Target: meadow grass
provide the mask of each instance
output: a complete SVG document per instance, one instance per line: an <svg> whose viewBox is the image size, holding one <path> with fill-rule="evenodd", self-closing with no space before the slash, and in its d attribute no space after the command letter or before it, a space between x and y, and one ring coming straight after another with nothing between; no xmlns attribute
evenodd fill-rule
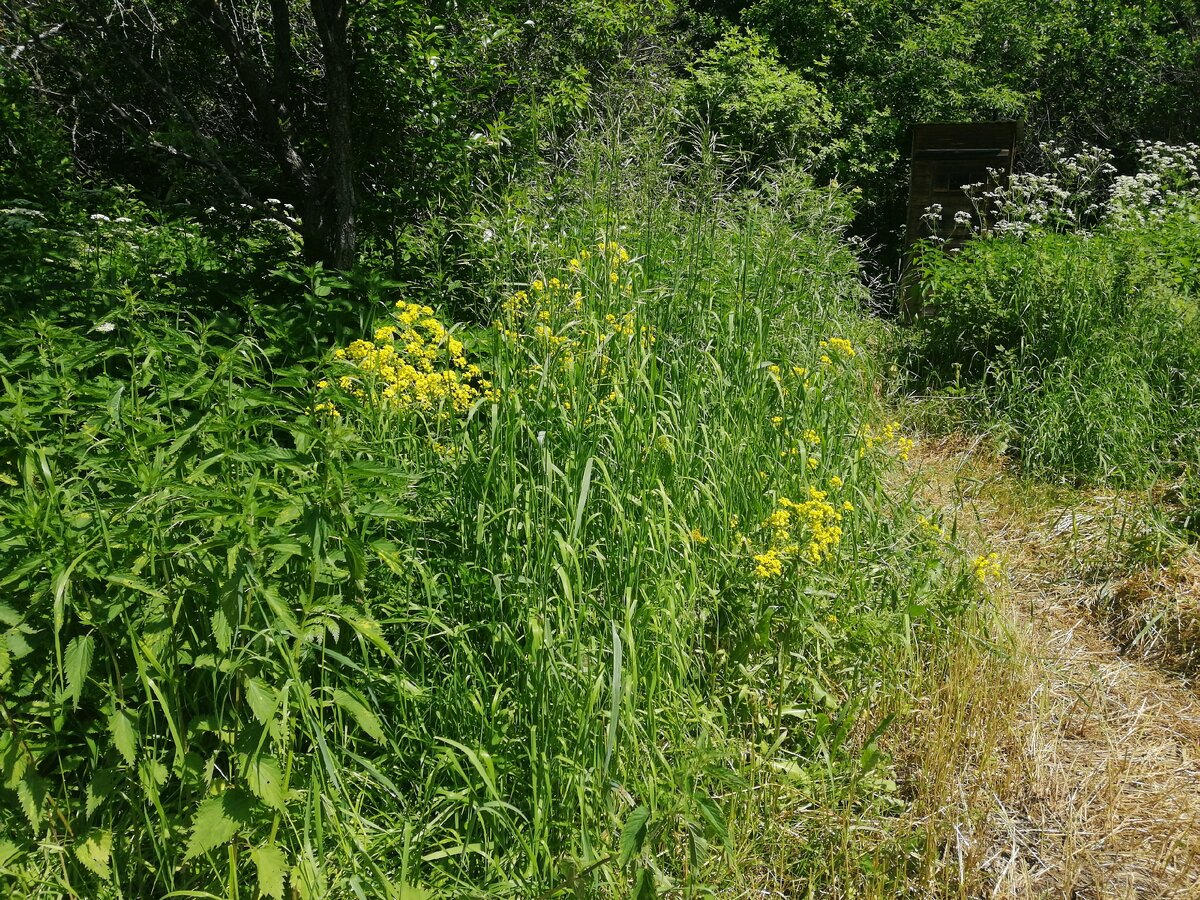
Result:
<svg viewBox="0 0 1200 900"><path fill-rule="evenodd" d="M1195 203L1181 201L1182 208L1153 221L1083 233L1006 234L977 240L950 256L933 247L921 256L923 290L931 312L918 320L910 346L910 365L923 389L957 397L951 404L957 424L983 428L1010 446L1030 475L1131 487L1178 474L1196 465L1200 427L1200 317L1196 307L1197 283L1189 254L1177 252L1180 245L1196 240Z"/></svg>
<svg viewBox="0 0 1200 900"><path fill-rule="evenodd" d="M939 877L936 824L907 825L896 840L882 837L909 807L894 767L895 729L956 642L979 595L980 571L894 481L911 445L883 416L874 389L886 325L865 319L857 262L842 239L844 200L787 169L749 182L706 153L691 162L681 145L611 126L577 139L569 173L484 207L463 227L460 263L477 277L443 306L418 285L406 292L291 266L278 284L280 312L251 298L207 314L149 290L145 267L115 272L96 249L97 268L69 273L84 300L9 318L1 329L0 624L1 869L14 896L642 896L749 891L769 881L812 896L889 895ZM317 313L356 291L361 304L335 328ZM34 264L20 287L27 297L40 275Z"/></svg>

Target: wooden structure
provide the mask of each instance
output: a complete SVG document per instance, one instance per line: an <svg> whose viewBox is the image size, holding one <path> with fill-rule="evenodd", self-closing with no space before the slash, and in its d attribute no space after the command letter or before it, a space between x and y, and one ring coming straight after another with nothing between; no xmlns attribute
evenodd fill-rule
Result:
<svg viewBox="0 0 1200 900"><path fill-rule="evenodd" d="M909 199L906 220L906 258L901 283L901 310L907 317L916 311L915 285L911 284L908 271L909 253L917 241L931 237L939 238L948 252L960 247L980 224L977 210L964 190L964 185L983 184L985 190L1007 181L1015 166L1022 125L1014 120L970 123L924 123L913 126ZM926 212L937 205L941 208L940 220L933 220Z"/></svg>
<svg viewBox="0 0 1200 900"><path fill-rule="evenodd" d="M933 236L941 238L950 246L958 246L971 235L971 226L955 225L956 214L964 212L970 215L973 224L978 224L975 208L963 190L963 185L980 184L991 186L1005 182L1012 172L1016 161L1018 141L1021 135L1021 123L1013 120L975 123L932 123L915 125L913 131L909 199L906 223L906 241L909 246L918 240ZM940 223L931 228L925 216L927 209L938 204L942 210Z"/></svg>

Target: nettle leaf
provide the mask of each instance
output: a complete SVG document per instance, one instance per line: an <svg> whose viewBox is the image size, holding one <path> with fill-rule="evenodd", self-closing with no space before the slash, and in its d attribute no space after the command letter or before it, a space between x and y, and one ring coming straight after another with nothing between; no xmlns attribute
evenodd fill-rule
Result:
<svg viewBox="0 0 1200 900"><path fill-rule="evenodd" d="M110 863L113 835L112 831L108 829L91 829L81 840L76 843L74 850L76 856L83 865L101 878L107 880L111 874Z"/></svg>
<svg viewBox="0 0 1200 900"><path fill-rule="evenodd" d="M15 628L6 632L5 637L5 642L9 651L15 659L21 659L33 652L33 649L20 629Z"/></svg>
<svg viewBox="0 0 1200 900"><path fill-rule="evenodd" d="M39 832L39 825L43 816L43 806L47 793L44 780L33 769L29 767L16 782L15 788L21 808L35 832Z"/></svg>
<svg viewBox="0 0 1200 900"><path fill-rule="evenodd" d="M136 718L135 714L128 710L118 710L109 718L108 725L114 746L130 766L136 762L137 748L137 739Z"/></svg>
<svg viewBox="0 0 1200 900"><path fill-rule="evenodd" d="M0 838L0 869L4 869L16 863L24 854L19 846L10 840L5 838Z"/></svg>
<svg viewBox="0 0 1200 900"><path fill-rule="evenodd" d="M194 819L185 854L186 860L201 855L229 842L249 820L253 801L246 793L237 789L230 789L201 803Z"/></svg>
<svg viewBox="0 0 1200 900"><path fill-rule="evenodd" d="M94 773L86 791L86 815L90 818L110 795L117 779L117 772L112 769L99 769Z"/></svg>
<svg viewBox="0 0 1200 900"><path fill-rule="evenodd" d="M95 639L89 634L75 637L69 644L65 656L65 666L68 689L68 695L77 707L92 664Z"/></svg>
<svg viewBox="0 0 1200 900"><path fill-rule="evenodd" d="M13 627L17 626L23 621L22 616L15 611L7 602L0 601L0 623Z"/></svg>
<svg viewBox="0 0 1200 900"><path fill-rule="evenodd" d="M647 828L651 813L647 807L639 806L630 813L620 833L618 864L623 866L629 863L632 858L640 852L646 838Z"/></svg>
<svg viewBox="0 0 1200 900"><path fill-rule="evenodd" d="M247 701L256 720L263 725L267 725L270 721L278 704L278 692L257 678L247 678L246 683L246 695Z"/></svg>
<svg viewBox="0 0 1200 900"><path fill-rule="evenodd" d="M284 900L285 880L288 868L286 857L282 849L273 843L251 849L251 856L257 869L259 890L262 895Z"/></svg>
<svg viewBox="0 0 1200 900"><path fill-rule="evenodd" d="M232 644L233 628L224 609L220 607L212 614L211 623L212 632L221 653L228 653Z"/></svg>
<svg viewBox="0 0 1200 900"><path fill-rule="evenodd" d="M254 754L245 759L244 768L246 781L252 792L267 805L275 809L282 810L285 805L285 792L283 786L283 777L278 761L270 754Z"/></svg>
<svg viewBox="0 0 1200 900"><path fill-rule="evenodd" d="M333 693L334 703L353 718L364 732L379 742L385 742L385 736L380 721L376 716L363 702L344 690L335 689Z"/></svg>

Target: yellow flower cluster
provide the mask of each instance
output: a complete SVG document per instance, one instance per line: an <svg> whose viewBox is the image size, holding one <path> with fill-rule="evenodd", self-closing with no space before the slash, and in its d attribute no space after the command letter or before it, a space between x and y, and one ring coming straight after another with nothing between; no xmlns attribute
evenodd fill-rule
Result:
<svg viewBox="0 0 1200 900"><path fill-rule="evenodd" d="M338 385L360 399L392 408L406 410L431 411L448 407L459 413L465 412L480 396L496 401L498 394L476 365L468 363L462 343L451 335L430 307L399 301L393 312L393 323L377 328L371 341L359 340L335 351L335 358L352 363L359 374L341 376Z"/></svg>
<svg viewBox="0 0 1200 900"><path fill-rule="evenodd" d="M918 525L923 534L930 538L939 539L945 537L945 529L922 514L918 518Z"/></svg>
<svg viewBox="0 0 1200 900"><path fill-rule="evenodd" d="M913 439L902 436L897 437L901 424L897 421L893 421L886 424L887 425L877 434L869 423L863 425L863 443L858 456L863 456L878 446L889 446L894 442L898 458L906 462L914 445Z"/></svg>
<svg viewBox="0 0 1200 900"><path fill-rule="evenodd" d="M986 556L980 555L975 558L972 565L973 575L980 584L986 584L989 578L998 578L1002 573L997 553L991 553Z"/></svg>
<svg viewBox="0 0 1200 900"><path fill-rule="evenodd" d="M768 547L761 553L754 555L756 577L766 579L782 574L784 562L792 558L802 558L814 564L829 559L841 542L843 513L853 511L853 505L848 501L843 502L841 512L831 503L827 492L810 485L805 501L797 502L785 497L778 498L776 509L761 523L768 532ZM794 540L794 531L801 529L807 539L803 544Z"/></svg>
<svg viewBox="0 0 1200 900"><path fill-rule="evenodd" d="M779 576L783 570L783 558L778 548L771 548L763 553L754 555L756 577L763 579L769 579Z"/></svg>
<svg viewBox="0 0 1200 900"><path fill-rule="evenodd" d="M822 340L819 345L821 349L840 357L847 358L852 358L856 356L856 351L850 341L842 338L834 337L826 340Z"/></svg>

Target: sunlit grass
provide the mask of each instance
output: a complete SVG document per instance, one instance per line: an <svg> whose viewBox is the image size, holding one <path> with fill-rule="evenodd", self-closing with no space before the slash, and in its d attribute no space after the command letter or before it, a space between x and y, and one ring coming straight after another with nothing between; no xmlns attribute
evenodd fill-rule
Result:
<svg viewBox="0 0 1200 900"><path fill-rule="evenodd" d="M880 742L913 674L978 596L979 580L945 533L920 522L912 499L885 486L909 447L873 396L884 324L864 319L856 261L839 236L846 211L838 195L787 172L735 190L712 159L632 179L628 168L664 158L612 137L581 149L581 169L560 187L586 202L480 210L491 235L472 324L452 325L451 311L386 293L353 342L330 342L318 358L279 342L289 332L262 309L238 332L128 296L105 331L70 314L5 325L0 460L4 721L3 870L21 896L412 896L416 895L615 896L750 889L754 855L773 845L796 887L885 892L906 881L909 846L881 845L853 828L860 815L884 822L905 807ZM327 276L311 271L293 279L317 299ZM819 809L798 841L793 814ZM520 217L549 228L506 227Z"/></svg>

